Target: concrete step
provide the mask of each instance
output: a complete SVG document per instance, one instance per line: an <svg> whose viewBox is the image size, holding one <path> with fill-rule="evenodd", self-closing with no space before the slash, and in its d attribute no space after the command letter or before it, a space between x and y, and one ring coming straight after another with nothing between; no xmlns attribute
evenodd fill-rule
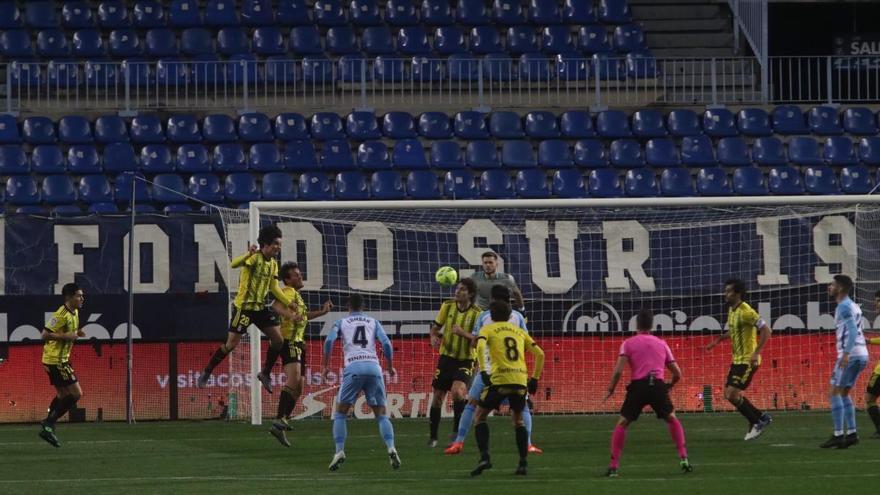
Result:
<svg viewBox="0 0 880 495"><path fill-rule="evenodd" d="M635 5L631 8L634 19L641 21L652 19L670 19L674 20L691 19L712 19L717 18L723 14L728 14L729 10L724 5L708 5L704 1L702 5L659 5L655 4Z"/></svg>
<svg viewBox="0 0 880 495"><path fill-rule="evenodd" d="M653 33L647 35L647 43L652 49L671 48L694 48L721 47L732 49L733 43L733 33L713 32L711 33Z"/></svg>
<svg viewBox="0 0 880 495"><path fill-rule="evenodd" d="M641 22L644 30L648 34L660 32L673 32L677 33L688 32L726 32L732 30L732 21L728 18L715 18L713 19L649 19Z"/></svg>

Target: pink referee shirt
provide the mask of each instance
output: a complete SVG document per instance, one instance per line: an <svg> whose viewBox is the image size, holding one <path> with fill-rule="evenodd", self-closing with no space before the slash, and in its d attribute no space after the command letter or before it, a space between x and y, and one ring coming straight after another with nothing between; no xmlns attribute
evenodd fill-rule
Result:
<svg viewBox="0 0 880 495"><path fill-rule="evenodd" d="M619 354L627 357L632 370L632 380L639 380L647 377L652 374L656 378L663 381L667 364L675 361L672 352L665 341L648 333L641 333L625 340L621 346Z"/></svg>

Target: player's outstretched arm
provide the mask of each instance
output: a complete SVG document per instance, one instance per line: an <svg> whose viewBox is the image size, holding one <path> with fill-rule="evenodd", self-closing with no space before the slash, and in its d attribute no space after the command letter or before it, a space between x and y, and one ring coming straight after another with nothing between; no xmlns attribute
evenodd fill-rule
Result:
<svg viewBox="0 0 880 495"><path fill-rule="evenodd" d="M320 308L316 310L308 311L307 316L309 320L317 318L326 314L330 312L334 306L332 302L328 298L323 304Z"/></svg>
<svg viewBox="0 0 880 495"><path fill-rule="evenodd" d="M338 320L333 325L324 342L322 358L321 373L322 378L326 380L332 347L339 334L339 329L340 325Z"/></svg>
<svg viewBox="0 0 880 495"><path fill-rule="evenodd" d="M717 337L705 347L705 350L708 351L715 347L717 345L724 340L730 337L730 335L729 330L727 331Z"/></svg>
<svg viewBox="0 0 880 495"><path fill-rule="evenodd" d="M248 252L242 255L236 257L232 259L231 264L231 268L238 268L244 265L246 261L252 257L258 250L257 246L249 244L248 248Z"/></svg>
<svg viewBox="0 0 880 495"><path fill-rule="evenodd" d="M606 394L604 400L606 400L613 394L620 379L622 375L624 369L629 359L624 355L620 355L615 365Z"/></svg>
<svg viewBox="0 0 880 495"><path fill-rule="evenodd" d="M270 291L276 298L276 300L281 302L285 306L290 306L294 298L291 297L282 290L278 282L277 278L273 277L270 281L269 286Z"/></svg>
<svg viewBox="0 0 880 495"><path fill-rule="evenodd" d="M271 309L283 317L289 320L298 322L302 320L302 316L297 310L296 304L292 303L288 306L286 306L276 299L271 305Z"/></svg>

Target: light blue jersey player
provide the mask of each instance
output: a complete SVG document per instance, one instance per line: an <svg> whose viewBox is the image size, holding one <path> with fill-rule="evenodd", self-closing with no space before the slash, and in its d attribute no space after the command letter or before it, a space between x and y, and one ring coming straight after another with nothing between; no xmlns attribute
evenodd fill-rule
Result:
<svg viewBox="0 0 880 495"><path fill-rule="evenodd" d="M344 360L343 378L338 394L336 411L333 416L333 434L335 445L335 454L329 466L330 471L336 471L346 459L344 448L347 435L346 419L359 394L363 392L369 405L374 413L379 426L380 433L386 445L390 463L393 469L399 469L401 462L394 445L394 431L386 412L386 395L383 375L376 349L376 340L381 344L389 374L393 376L395 371L392 365L393 350L389 339L379 321L362 312L363 300L359 294L351 294L348 302L349 316L335 322L325 341L322 364L322 377L326 380L331 351L335 340L341 339L343 348Z"/></svg>
<svg viewBox="0 0 880 495"><path fill-rule="evenodd" d="M835 275L828 287L829 296L837 302L835 317L837 358L831 379L832 390L831 397L831 406L834 429L833 436L819 447L844 449L856 444L860 441L856 431L856 418L854 405L849 393L862 370L866 367L868 360L868 352L862 326L862 313L860 307L850 298L853 288L853 280L845 275Z"/></svg>
<svg viewBox="0 0 880 495"><path fill-rule="evenodd" d="M468 394L468 403L463 412L455 441L443 451L449 455L462 453L464 441L471 426L478 402L485 386L482 379L481 373L475 373ZM530 399L523 411L523 420L529 435L528 453L541 454L542 450L531 443L532 420L529 407ZM511 295L508 287L501 285L494 285L491 289L491 297L493 301L498 300L509 302ZM476 338L483 326L493 323L489 311L483 311L476 320L471 334ZM508 321L528 332L527 324L524 317L519 311L513 310ZM481 364L481 369L489 370L486 362L487 358L479 356Z"/></svg>

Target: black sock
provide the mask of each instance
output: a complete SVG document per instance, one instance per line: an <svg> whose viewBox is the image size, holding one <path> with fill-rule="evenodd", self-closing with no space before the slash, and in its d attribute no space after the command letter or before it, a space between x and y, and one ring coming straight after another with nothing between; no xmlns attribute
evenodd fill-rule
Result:
<svg viewBox="0 0 880 495"><path fill-rule="evenodd" d="M755 423L757 423L763 417L764 413L752 404L746 397L742 397L744 405L749 408Z"/></svg>
<svg viewBox="0 0 880 495"><path fill-rule="evenodd" d="M877 431L880 432L880 408L875 404L870 406L867 410L868 414L872 421Z"/></svg>
<svg viewBox="0 0 880 495"><path fill-rule="evenodd" d="M271 342L266 352L266 356L263 368L262 369L263 374L267 376L270 375L271 371L280 355L283 348L283 343L276 346L271 345Z"/></svg>
<svg viewBox="0 0 880 495"><path fill-rule="evenodd" d="M488 425L484 422L478 424L474 427L475 437L482 460L489 460L489 430Z"/></svg>
<svg viewBox="0 0 880 495"><path fill-rule="evenodd" d="M430 438L436 441L441 417L441 407L430 407Z"/></svg>
<svg viewBox="0 0 880 495"><path fill-rule="evenodd" d="M58 396L54 397L49 406L47 414L46 422L50 422L49 418L54 417L58 408L60 404L61 400Z"/></svg>
<svg viewBox="0 0 880 495"><path fill-rule="evenodd" d="M743 396L741 396L739 404L736 405L737 410L748 420L750 424L754 424L759 421L760 417L755 415L756 410L752 404Z"/></svg>
<svg viewBox="0 0 880 495"><path fill-rule="evenodd" d="M524 464L527 456L528 450L528 432L525 426L517 426L515 430L517 447L520 455L520 463Z"/></svg>
<svg viewBox="0 0 880 495"><path fill-rule="evenodd" d="M285 386L282 388L278 404L277 415L277 419L281 419L286 418L289 413L289 410L292 410L293 402L293 392L289 387Z"/></svg>
<svg viewBox="0 0 880 495"><path fill-rule="evenodd" d="M51 413L47 416L46 421L51 424L53 424L59 419L65 415L76 403L79 400L70 395L67 395L60 399L57 408Z"/></svg>
<svg viewBox="0 0 880 495"><path fill-rule="evenodd" d="M221 344L221 345L215 352L210 359L208 364L205 369L205 373L209 374L225 359L229 352L226 348L225 344Z"/></svg>
<svg viewBox="0 0 880 495"><path fill-rule="evenodd" d="M454 417L453 430L454 433L458 433L461 416L464 409L467 404L467 400L457 400L453 402Z"/></svg>

